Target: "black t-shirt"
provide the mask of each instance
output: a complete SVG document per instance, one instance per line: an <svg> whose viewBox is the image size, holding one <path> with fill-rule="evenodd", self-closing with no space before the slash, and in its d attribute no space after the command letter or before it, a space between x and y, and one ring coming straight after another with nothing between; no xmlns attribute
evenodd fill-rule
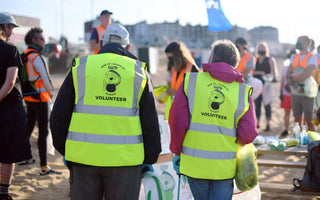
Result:
<svg viewBox="0 0 320 200"><path fill-rule="evenodd" d="M16 47L13 45L0 39L0 89L4 83L6 79L7 69L14 66L18 66L19 70L21 69L22 63L19 53ZM21 85L18 76L17 79L13 88L9 94L0 102L0 106L3 105L7 104L12 102L12 103L22 99L21 89Z"/></svg>
<svg viewBox="0 0 320 200"><path fill-rule="evenodd" d="M269 57L265 57L261 63L259 62L259 58L257 58L256 66L255 67L255 71L264 71L266 75L267 74L270 74L271 72L271 70L269 62ZM264 83L264 81L262 77L262 75L255 75L253 76L259 79Z"/></svg>

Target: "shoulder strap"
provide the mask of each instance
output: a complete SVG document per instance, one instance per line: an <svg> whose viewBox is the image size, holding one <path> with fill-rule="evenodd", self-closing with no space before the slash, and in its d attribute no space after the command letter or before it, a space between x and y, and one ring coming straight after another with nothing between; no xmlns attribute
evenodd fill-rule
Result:
<svg viewBox="0 0 320 200"><path fill-rule="evenodd" d="M43 65L44 65L46 74L48 78L50 84L53 89L54 89L54 87L52 83L51 79L48 73L46 64L41 55L40 53L39 56L42 61Z"/></svg>

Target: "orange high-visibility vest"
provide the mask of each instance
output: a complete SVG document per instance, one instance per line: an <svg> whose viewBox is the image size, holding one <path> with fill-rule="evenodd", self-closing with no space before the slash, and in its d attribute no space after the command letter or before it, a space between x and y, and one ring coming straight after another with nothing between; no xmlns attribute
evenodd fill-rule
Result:
<svg viewBox="0 0 320 200"><path fill-rule="evenodd" d="M50 92L48 91L47 90L43 81L40 76L40 74L36 72L33 64L33 60L38 56L40 56L40 54L35 52L34 53L30 53L27 57L27 61L26 66L28 77L30 81L35 81L34 87L39 91L40 97L40 99L36 99L30 96L24 96L24 100L30 102L46 102L50 101ZM34 51L33 49L29 49L29 48L23 53L27 55L29 51ZM47 71L48 70L47 66L45 66Z"/></svg>
<svg viewBox="0 0 320 200"><path fill-rule="evenodd" d="M179 87L183 81L184 77L184 74L187 72L191 72L192 70L192 66L193 66L189 61L186 66L186 67L181 70L179 75L177 79L177 72L178 71L174 70L173 71L171 82L171 88L175 90L178 90ZM174 69L173 67L172 69Z"/></svg>
<svg viewBox="0 0 320 200"><path fill-rule="evenodd" d="M236 69L238 70L236 71L243 72L245 71L245 66L248 61L254 56L252 55L248 52L247 52L241 59Z"/></svg>
<svg viewBox="0 0 320 200"><path fill-rule="evenodd" d="M300 61L300 57L301 53L294 55L294 58L292 68L293 69L297 67L301 67L305 69L306 71L307 67L307 62L310 57L311 56L313 55L312 52L310 52L306 54L304 58ZM315 78L317 71L317 67L316 65L316 69L313 71L312 76Z"/></svg>
<svg viewBox="0 0 320 200"><path fill-rule="evenodd" d="M300 61L302 62L299 62L300 58L301 53L300 55L300 53L295 55L294 54L294 59L292 67L293 69L298 66L299 66L305 69L307 68L307 62L309 58L312 54L312 52L308 52L310 53L307 53L305 57Z"/></svg>
<svg viewBox="0 0 320 200"><path fill-rule="evenodd" d="M104 29L101 25L97 27L96 28L98 35L98 44L100 44L101 38L105 30L105 27ZM99 52L101 48L98 49L93 52L94 54L98 54L98 52Z"/></svg>

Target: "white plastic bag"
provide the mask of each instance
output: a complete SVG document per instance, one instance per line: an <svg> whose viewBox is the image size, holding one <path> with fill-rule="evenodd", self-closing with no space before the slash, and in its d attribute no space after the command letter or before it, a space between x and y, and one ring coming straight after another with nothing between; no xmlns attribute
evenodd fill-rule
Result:
<svg viewBox="0 0 320 200"><path fill-rule="evenodd" d="M246 82L246 84L252 87L253 89L252 95L252 99L254 100L261 95L261 94L263 90L263 84L261 80L257 78L251 77L251 76L249 77L248 75Z"/></svg>
<svg viewBox="0 0 320 200"><path fill-rule="evenodd" d="M159 176L156 173L152 172L145 172L144 174L143 172L142 182L140 192L139 200L145 200L149 199L156 200L160 200L165 199L164 190L162 183Z"/></svg>
<svg viewBox="0 0 320 200"><path fill-rule="evenodd" d="M53 145L52 134L51 135L51 131L49 128L49 132L47 138L47 153L54 156L55 154L55 149Z"/></svg>
<svg viewBox="0 0 320 200"><path fill-rule="evenodd" d="M52 135L51 132L50 127L49 129L47 139L47 154L53 155L54 157L55 153L55 149L53 145ZM51 100L49 102L50 112L50 114L53 106L53 105Z"/></svg>
<svg viewBox="0 0 320 200"><path fill-rule="evenodd" d="M236 184L234 184L234 192L232 198L232 200L261 200L261 193L260 188L258 183L253 189L243 192L240 191L236 186Z"/></svg>
<svg viewBox="0 0 320 200"><path fill-rule="evenodd" d="M265 82L264 86L263 87L262 96L264 105L268 105L272 103L273 99L273 87L271 82Z"/></svg>

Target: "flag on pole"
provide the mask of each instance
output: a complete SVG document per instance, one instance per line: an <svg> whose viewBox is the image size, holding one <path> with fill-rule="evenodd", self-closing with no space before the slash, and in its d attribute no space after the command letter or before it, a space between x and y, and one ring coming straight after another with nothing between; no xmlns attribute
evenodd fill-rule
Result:
<svg viewBox="0 0 320 200"><path fill-rule="evenodd" d="M213 31L214 32L231 30L232 28L232 26L229 21L224 14L220 3L220 0L205 0L207 9L208 19L208 27L209 31Z"/></svg>

